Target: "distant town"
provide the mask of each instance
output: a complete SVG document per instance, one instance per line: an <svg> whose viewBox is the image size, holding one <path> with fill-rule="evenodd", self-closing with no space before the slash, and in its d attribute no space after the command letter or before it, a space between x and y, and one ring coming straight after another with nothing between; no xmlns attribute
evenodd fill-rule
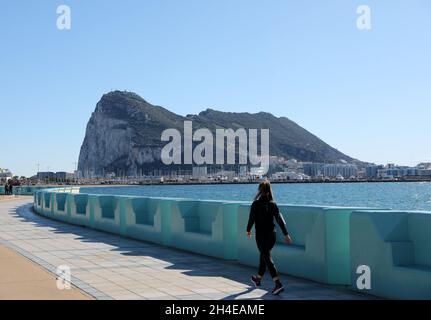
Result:
<svg viewBox="0 0 431 320"><path fill-rule="evenodd" d="M95 176L88 172L83 173L77 170L73 173L63 172L39 171L33 177L16 176L8 169L0 169L0 181L3 185L9 179L15 186L24 185L50 184L67 185L75 184L80 185L104 185L125 184L129 185L152 184L224 183L252 183L261 179L265 176L275 183L345 182L386 182L409 181L431 181L431 163L421 163L413 167L396 165L391 163L384 165L370 164L362 167L355 164L345 163L330 164L326 163L301 162L294 159L286 159L278 157L271 157L269 174L262 175L263 169L258 167L239 166L237 170L229 170L210 168L203 166L196 166L188 170L169 171L155 170L149 173L136 176L126 176L110 172L102 176Z"/></svg>

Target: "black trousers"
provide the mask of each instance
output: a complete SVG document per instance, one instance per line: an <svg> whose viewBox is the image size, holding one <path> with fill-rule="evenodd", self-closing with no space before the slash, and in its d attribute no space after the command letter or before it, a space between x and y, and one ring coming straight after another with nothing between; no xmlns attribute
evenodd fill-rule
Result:
<svg viewBox="0 0 431 320"><path fill-rule="evenodd" d="M258 249L260 253L260 259L258 273L259 276L263 276L267 268L270 274L273 279L278 276L278 272L272 259L270 252L274 246L276 242L276 235L275 231L271 232L266 232L262 234L260 233L256 233L256 241Z"/></svg>

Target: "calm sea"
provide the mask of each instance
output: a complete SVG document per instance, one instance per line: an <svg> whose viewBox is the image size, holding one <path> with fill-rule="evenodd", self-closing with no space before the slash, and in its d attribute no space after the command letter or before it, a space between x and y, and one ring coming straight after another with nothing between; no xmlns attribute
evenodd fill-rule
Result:
<svg viewBox="0 0 431 320"><path fill-rule="evenodd" d="M324 184L320 183L312 184L273 184L273 189L277 203L283 204L338 206L383 208L401 210L420 210L431 211L431 182L411 182L409 183L338 183ZM205 200L230 200L251 201L257 189L257 184L229 184L227 185L170 185L101 187L81 188L81 193L149 196L158 197L191 198Z"/></svg>

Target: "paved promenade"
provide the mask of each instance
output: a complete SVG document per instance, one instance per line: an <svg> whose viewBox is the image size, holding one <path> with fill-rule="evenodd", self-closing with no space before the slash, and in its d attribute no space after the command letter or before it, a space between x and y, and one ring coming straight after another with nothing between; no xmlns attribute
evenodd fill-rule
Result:
<svg viewBox="0 0 431 320"><path fill-rule="evenodd" d="M57 287L55 276L31 261L12 250L0 244L0 300L30 300L36 298L42 300L85 300L92 299L92 297L75 288L60 291Z"/></svg>
<svg viewBox="0 0 431 320"><path fill-rule="evenodd" d="M0 195L0 201L7 201L14 200L15 198L12 194L12 196L7 195L9 196L4 195Z"/></svg>
<svg viewBox="0 0 431 320"><path fill-rule="evenodd" d="M261 290L250 286L249 276L256 271L252 268L235 263L164 247L149 243L141 242L85 228L70 225L40 217L31 210L32 197L22 198L0 202L0 244L33 261L32 266L51 273L51 276L43 280L55 282L54 275L59 265L67 265L71 268L73 285L86 294L75 291L77 298L86 298L85 295L98 299L256 299L365 299L370 298L339 287L331 287L304 280L283 275L282 279L287 289L277 298L268 293L273 283L266 277ZM8 297L5 287L0 283L0 298ZM4 263L15 263L6 256L0 260L1 270ZM9 281L10 287L27 281L25 279ZM66 290L57 290L60 299ZM40 287L42 293L45 287ZM35 295L35 299L41 296Z"/></svg>

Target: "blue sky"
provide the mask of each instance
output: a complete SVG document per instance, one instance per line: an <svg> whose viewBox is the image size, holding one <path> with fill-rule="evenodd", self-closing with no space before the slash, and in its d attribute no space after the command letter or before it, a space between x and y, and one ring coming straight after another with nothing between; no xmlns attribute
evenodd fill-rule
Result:
<svg viewBox="0 0 431 320"><path fill-rule="evenodd" d="M431 161L431 150L429 146L431 109L431 2L426 0L298 1L213 0L77 1L1 1L0 18L0 107L1 127L0 167L6 167L21 175L35 174L37 162L41 164L41 170L72 171L77 160L87 121L103 93L116 89L134 91L151 103L163 106L179 114L197 113L209 107L227 111L270 112L278 116L287 116L344 153L362 160L380 163L393 162L412 165L420 161ZM56 28L57 5L68 4L72 11L72 30L61 31ZM362 32L356 28L357 7L363 4L371 6L372 30Z"/></svg>

